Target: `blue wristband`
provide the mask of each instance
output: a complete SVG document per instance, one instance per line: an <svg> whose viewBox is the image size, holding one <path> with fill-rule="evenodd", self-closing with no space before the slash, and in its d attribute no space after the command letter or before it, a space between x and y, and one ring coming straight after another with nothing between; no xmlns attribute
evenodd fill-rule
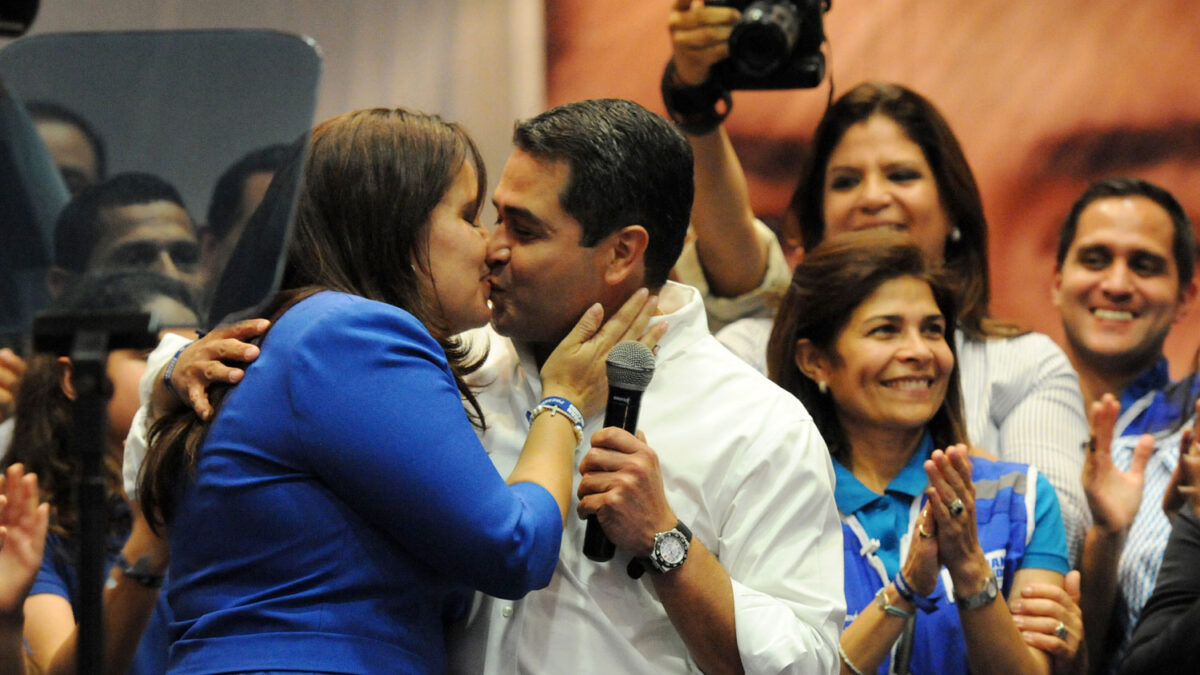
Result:
<svg viewBox="0 0 1200 675"><path fill-rule="evenodd" d="M173 386L171 379L179 358L184 350L193 343L189 342L177 350L169 362L163 374L163 381L166 388L178 398L181 398Z"/></svg>
<svg viewBox="0 0 1200 675"><path fill-rule="evenodd" d="M937 609L940 596L936 589L933 593L928 596L924 596L919 594L912 588L903 575L902 571L898 571L893 580L893 583L900 596L906 600L913 603L917 608L926 613L932 612Z"/></svg>
<svg viewBox="0 0 1200 675"><path fill-rule="evenodd" d="M549 412L553 415L562 412L572 424L578 445L582 443L583 437L584 418L580 410L566 398L553 396L542 399L536 407L526 413L527 421L531 424L538 415L544 412Z"/></svg>

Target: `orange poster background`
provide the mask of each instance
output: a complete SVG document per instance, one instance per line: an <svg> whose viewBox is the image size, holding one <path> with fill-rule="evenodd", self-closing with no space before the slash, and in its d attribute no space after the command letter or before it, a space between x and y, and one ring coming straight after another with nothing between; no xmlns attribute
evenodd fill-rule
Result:
<svg viewBox="0 0 1200 675"><path fill-rule="evenodd" d="M1092 179L1130 173L1163 185L1182 201L1194 223L1200 220L1200 9L1194 0L1051 0L834 0L825 21L835 96L867 78L900 82L928 96L945 114L963 145L981 187L989 228L993 314L1062 339L1058 315L1049 298L1058 228L1070 204ZM657 82L671 50L665 21L672 3L667 0L554 0L546 3L549 105L591 97L627 97L663 113ZM769 221L779 216L795 183L803 144L823 111L829 92L828 80L819 89L779 92L737 92L727 125L748 174L755 211ZM1191 371L1200 340L1198 309L1193 307L1168 338L1167 349L1175 376Z"/></svg>

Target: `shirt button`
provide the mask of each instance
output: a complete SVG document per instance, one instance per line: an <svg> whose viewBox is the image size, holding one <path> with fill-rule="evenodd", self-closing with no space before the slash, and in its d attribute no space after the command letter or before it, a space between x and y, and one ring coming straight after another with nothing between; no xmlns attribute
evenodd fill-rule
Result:
<svg viewBox="0 0 1200 675"><path fill-rule="evenodd" d="M502 616L505 618L510 618L513 613L513 606L504 606L501 611Z"/></svg>

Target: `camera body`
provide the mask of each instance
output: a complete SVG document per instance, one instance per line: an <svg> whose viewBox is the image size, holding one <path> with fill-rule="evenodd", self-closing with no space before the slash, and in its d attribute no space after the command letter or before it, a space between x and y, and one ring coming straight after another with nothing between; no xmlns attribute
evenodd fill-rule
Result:
<svg viewBox="0 0 1200 675"><path fill-rule="evenodd" d="M831 0L707 0L709 6L725 6L740 10L742 14L729 39L730 56L714 65L713 73L720 85L727 90L744 89L764 90L814 88L823 81L825 73L825 59L819 48L824 41L823 15L829 8Z"/></svg>

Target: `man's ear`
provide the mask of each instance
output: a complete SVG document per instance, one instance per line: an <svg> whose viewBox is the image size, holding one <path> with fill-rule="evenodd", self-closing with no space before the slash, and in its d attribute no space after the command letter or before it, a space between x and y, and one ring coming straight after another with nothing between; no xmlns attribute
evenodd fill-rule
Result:
<svg viewBox="0 0 1200 675"><path fill-rule="evenodd" d="M1062 271L1060 266L1056 266L1050 294L1050 299L1053 305L1061 310L1061 301Z"/></svg>
<svg viewBox="0 0 1200 675"><path fill-rule="evenodd" d="M1174 321L1177 322L1183 318L1187 313L1188 306L1196 297L1198 289L1198 282L1194 277L1188 283L1180 289L1179 305L1175 313Z"/></svg>
<svg viewBox="0 0 1200 675"><path fill-rule="evenodd" d="M827 356L807 338L797 340L794 359L796 367L807 377L815 382L827 382L830 378L831 365Z"/></svg>
<svg viewBox="0 0 1200 675"><path fill-rule="evenodd" d="M48 268L46 275L46 282L51 298L55 299L59 298L72 281L76 279L78 275L74 272L56 265L54 265Z"/></svg>
<svg viewBox="0 0 1200 675"><path fill-rule="evenodd" d="M76 392L73 385L73 369L72 364L69 358L65 356L61 356L57 358L57 364L59 368L60 380L60 386L65 396L71 401L75 401L76 397Z"/></svg>
<svg viewBox="0 0 1200 675"><path fill-rule="evenodd" d="M645 228L640 225L629 225L609 235L607 244L609 250L605 262L604 281L611 286L621 285L630 279L636 279L638 285L644 284L645 270L645 252L648 245L649 235Z"/></svg>

